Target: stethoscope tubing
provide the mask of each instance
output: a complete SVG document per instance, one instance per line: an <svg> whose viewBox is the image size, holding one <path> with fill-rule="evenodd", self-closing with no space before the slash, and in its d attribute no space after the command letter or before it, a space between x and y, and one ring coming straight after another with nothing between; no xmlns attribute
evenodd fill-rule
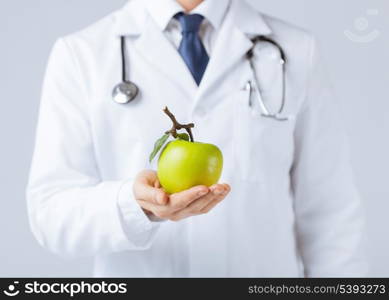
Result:
<svg viewBox="0 0 389 300"><path fill-rule="evenodd" d="M253 89L262 112L262 116L274 119L280 121L286 121L290 119L290 117L285 117L281 116L285 106L286 98L286 66L287 60L286 55L282 48L280 44L273 40L268 37L260 35L262 36L257 36L251 39L253 45L251 49L247 52L246 57L248 59L249 63L254 79L253 81L249 81L250 89L250 95ZM261 96L261 90L259 84L259 80L256 73L256 70L253 59L254 57L254 48L258 42L264 42L269 43L276 47L279 52L280 56L280 63L282 66L282 98L280 107L276 114L271 113L269 109L263 100ZM253 86L253 82L254 84L254 89Z"/></svg>
<svg viewBox="0 0 389 300"><path fill-rule="evenodd" d="M122 36L120 37L121 41L121 53L122 71L122 82L127 82L127 73L126 66L127 68L126 50L126 40L125 36Z"/></svg>
<svg viewBox="0 0 389 300"><path fill-rule="evenodd" d="M286 55L281 46L277 42L270 38L262 35L260 35L251 39L253 45L250 50L246 53L246 57L249 63L253 76L254 81L248 81L250 92L250 100L252 91L253 89L262 112L262 116L280 121L286 121L290 119L290 117L285 117L281 116L285 106L286 98ZM253 59L254 57L254 48L258 42L263 42L270 43L278 49L280 56L280 63L282 66L282 99L280 107L277 113L271 113L261 96L261 91ZM120 95L122 92L120 86L124 87L128 95L123 95L123 97L127 97L129 101L115 101L121 104L124 104L133 101L138 94L138 87L127 77L127 61L126 37L120 35L121 47L122 82L115 87L113 94ZM128 90L134 90L131 92Z"/></svg>

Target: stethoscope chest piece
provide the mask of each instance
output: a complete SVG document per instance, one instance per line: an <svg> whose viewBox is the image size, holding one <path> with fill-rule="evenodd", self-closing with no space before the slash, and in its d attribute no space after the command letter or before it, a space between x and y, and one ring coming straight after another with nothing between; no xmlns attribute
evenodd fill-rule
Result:
<svg viewBox="0 0 389 300"><path fill-rule="evenodd" d="M134 100L137 96L139 92L139 88L133 83L128 81L124 81L115 86L112 93L112 97L115 102L121 104L125 104L130 102Z"/></svg>

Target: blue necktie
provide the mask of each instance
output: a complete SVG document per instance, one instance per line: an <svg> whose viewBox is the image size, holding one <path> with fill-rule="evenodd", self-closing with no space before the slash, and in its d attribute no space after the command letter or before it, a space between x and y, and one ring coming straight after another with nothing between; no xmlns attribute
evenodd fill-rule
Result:
<svg viewBox="0 0 389 300"><path fill-rule="evenodd" d="M209 57L200 39L198 34L200 26L204 18L198 14L189 14L179 13L174 17L179 21L181 25L182 31L182 40L178 50L190 71L198 86L199 85L203 76L209 61Z"/></svg>

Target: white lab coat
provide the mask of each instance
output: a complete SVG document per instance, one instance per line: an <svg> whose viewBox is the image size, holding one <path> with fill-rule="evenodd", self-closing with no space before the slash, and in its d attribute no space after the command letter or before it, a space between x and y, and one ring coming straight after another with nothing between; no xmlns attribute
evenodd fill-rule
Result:
<svg viewBox="0 0 389 300"><path fill-rule="evenodd" d="M348 150L335 103L321 70L314 41L310 34L270 17L260 14L243 1L233 0L222 26L201 85L197 87L182 59L144 9L144 1L135 0L87 29L58 40L52 52L45 79L38 126L36 145L27 193L31 228L40 244L54 252L66 256L95 256L94 276L164 276L256 276L357 276L366 274L366 266L363 250L363 218L360 207L360 200L352 178ZM190 218L179 222L157 222L149 220L132 196L132 184L137 172L149 167L148 156L156 139L172 125L162 111L167 105L181 122L195 122L195 140L217 144L224 154L224 168L221 181L231 184L232 193L209 214ZM252 45L248 35L269 35L281 44L288 58L285 114L295 115L294 120L280 122L260 116L256 106L249 107L249 92L244 88L253 75L244 56ZM280 97L280 80L276 51L263 44L258 44L256 62L258 75L261 79L263 97L270 106L277 107ZM115 104L111 97L112 88L121 80L120 35L128 36L129 77L140 87L140 95L135 102L125 105Z"/></svg>

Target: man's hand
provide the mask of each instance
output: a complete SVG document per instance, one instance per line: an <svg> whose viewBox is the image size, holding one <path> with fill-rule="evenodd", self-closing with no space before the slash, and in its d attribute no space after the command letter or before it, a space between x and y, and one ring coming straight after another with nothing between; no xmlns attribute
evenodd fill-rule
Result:
<svg viewBox="0 0 389 300"><path fill-rule="evenodd" d="M216 184L208 188L207 186L197 186L192 188L175 194L169 195L162 189L158 180L156 172L151 170L144 170L138 174L133 187L134 196L139 204L147 213L151 213L155 216L162 219L167 219L173 221L178 221L193 216L207 213L225 198L230 191L230 186L227 184Z"/></svg>

